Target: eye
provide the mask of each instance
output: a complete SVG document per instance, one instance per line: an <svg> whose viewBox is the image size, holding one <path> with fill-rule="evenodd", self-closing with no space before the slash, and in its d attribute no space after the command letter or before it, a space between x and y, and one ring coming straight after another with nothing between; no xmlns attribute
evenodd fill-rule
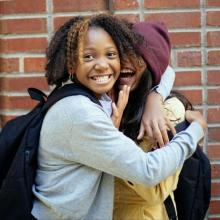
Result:
<svg viewBox="0 0 220 220"><path fill-rule="evenodd" d="M114 59L118 57L118 53L115 51L111 51L107 52L107 57L110 59Z"/></svg>
<svg viewBox="0 0 220 220"><path fill-rule="evenodd" d="M94 58L95 57L91 54L84 54L83 56L83 60L86 62L92 61Z"/></svg>

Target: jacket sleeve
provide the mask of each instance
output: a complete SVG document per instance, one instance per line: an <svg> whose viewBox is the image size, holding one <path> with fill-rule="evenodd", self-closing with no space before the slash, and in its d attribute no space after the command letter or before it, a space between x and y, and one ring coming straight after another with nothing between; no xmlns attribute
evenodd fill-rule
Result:
<svg viewBox="0 0 220 220"><path fill-rule="evenodd" d="M180 133L165 147L152 152L146 153L143 151L130 139L117 130L113 125L111 120L103 111L100 107L90 101L77 104L71 101L64 110L67 118L68 116L67 124L62 128L63 130L65 141L62 142L64 150L68 150L65 154L67 159L102 171L118 177L120 178L150 186L156 185L162 180L175 172L182 166L185 159L192 155L196 148L197 143L203 135L203 130L197 122L193 122L186 130Z"/></svg>
<svg viewBox="0 0 220 220"><path fill-rule="evenodd" d="M156 86L156 90L163 98L164 101L169 95L172 89L175 79L175 73L172 67L170 66L168 66L166 70L162 76L161 75L161 80L157 87Z"/></svg>
<svg viewBox="0 0 220 220"><path fill-rule="evenodd" d="M176 189L178 181L180 170L178 170L172 175L168 177L164 180L160 182L160 183L153 187L149 187L145 185L141 184L132 183L128 181L125 181L128 186L129 187L133 190L142 198L146 201L146 205L152 206L160 204L164 202L164 201L168 196L172 192Z"/></svg>

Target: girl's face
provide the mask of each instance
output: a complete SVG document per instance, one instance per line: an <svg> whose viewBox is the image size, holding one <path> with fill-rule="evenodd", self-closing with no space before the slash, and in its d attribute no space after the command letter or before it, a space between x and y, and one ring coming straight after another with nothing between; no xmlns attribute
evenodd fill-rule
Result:
<svg viewBox="0 0 220 220"><path fill-rule="evenodd" d="M136 87L137 87L145 69L146 69L147 66L142 57L137 58L139 59L132 57L128 57L127 59L122 61L120 75L118 81L118 85L119 89L122 89L123 86L126 85L130 86L132 92Z"/></svg>
<svg viewBox="0 0 220 220"><path fill-rule="evenodd" d="M101 28L97 27L90 27L82 43L82 47L79 50L79 54L76 67L75 74L79 82L94 92L99 99L101 95L107 92L112 88L118 77L120 73L120 63L119 54L117 48L109 34Z"/></svg>

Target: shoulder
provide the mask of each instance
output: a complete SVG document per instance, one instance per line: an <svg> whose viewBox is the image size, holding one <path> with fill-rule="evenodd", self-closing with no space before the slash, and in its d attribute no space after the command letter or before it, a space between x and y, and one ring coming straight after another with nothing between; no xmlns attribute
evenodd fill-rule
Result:
<svg viewBox="0 0 220 220"><path fill-rule="evenodd" d="M77 124L81 124L100 118L98 119L108 120L109 118L101 106L91 101L89 98L82 95L75 95L77 96L72 96L66 97L60 100L51 107L47 113L45 117L45 121L49 121L52 123L70 125Z"/></svg>
<svg viewBox="0 0 220 220"><path fill-rule="evenodd" d="M58 112L56 111L62 112L78 114L90 114L94 112L103 112L102 107L95 103L91 101L88 97L81 95L74 95L76 96L72 96L66 97L62 99L53 105L49 111L52 112Z"/></svg>

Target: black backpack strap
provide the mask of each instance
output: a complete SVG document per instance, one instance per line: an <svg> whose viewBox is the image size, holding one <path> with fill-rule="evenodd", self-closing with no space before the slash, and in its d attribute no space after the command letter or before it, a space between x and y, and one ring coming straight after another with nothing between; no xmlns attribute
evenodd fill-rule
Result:
<svg viewBox="0 0 220 220"><path fill-rule="evenodd" d="M167 214L169 218L169 220L177 220L177 216L175 208L172 200L170 195L169 195L164 202L165 207L167 212Z"/></svg>
<svg viewBox="0 0 220 220"><path fill-rule="evenodd" d="M93 102L101 106L101 104L97 98L95 96L89 89L85 87L80 84L76 83L72 83L64 85L60 88L55 88L48 97L48 99L45 104L42 110L44 112L45 112L55 103L63 98L70 96L77 95L82 95L87 97Z"/></svg>
<svg viewBox="0 0 220 220"><path fill-rule="evenodd" d="M175 208L175 207L172 200L170 195L169 195L164 202L165 207L167 212L167 214L169 218L169 220L176 220L177 218L177 214ZM175 128L177 133L186 129L189 125L189 124L186 120L176 125ZM169 139L170 141L173 137L173 135L171 131L168 132Z"/></svg>
<svg viewBox="0 0 220 220"><path fill-rule="evenodd" d="M47 95L40 90L35 88L28 88L28 90L27 90L31 98L38 101L42 103L46 103L45 102L47 98Z"/></svg>

